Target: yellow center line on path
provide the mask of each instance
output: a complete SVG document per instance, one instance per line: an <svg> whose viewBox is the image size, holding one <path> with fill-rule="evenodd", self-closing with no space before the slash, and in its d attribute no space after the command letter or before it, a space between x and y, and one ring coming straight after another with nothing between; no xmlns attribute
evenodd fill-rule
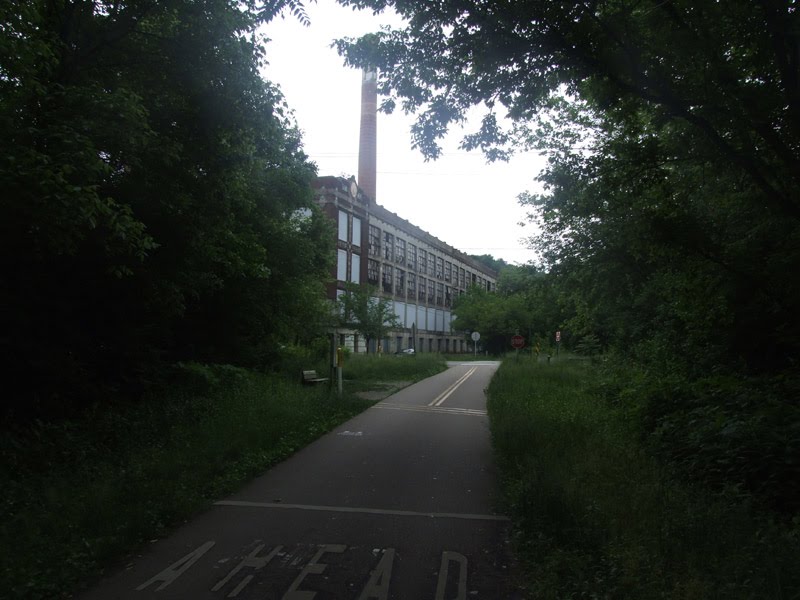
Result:
<svg viewBox="0 0 800 600"><path fill-rule="evenodd" d="M441 406L447 398L477 370L477 367L473 367L453 384L428 404L429 407L437 406Z"/></svg>

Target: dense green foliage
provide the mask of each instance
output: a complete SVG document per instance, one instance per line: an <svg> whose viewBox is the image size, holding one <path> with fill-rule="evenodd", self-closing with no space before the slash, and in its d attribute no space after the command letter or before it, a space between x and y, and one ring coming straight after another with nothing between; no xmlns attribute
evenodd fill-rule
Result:
<svg viewBox="0 0 800 600"><path fill-rule="evenodd" d="M564 309L550 277L529 265L524 267L506 266L500 272L495 293L473 285L464 295L455 298L453 310L456 319L454 325L455 330L480 331L482 345L492 354L502 354L510 350L510 340L513 335L519 334L526 338L526 345L544 351L551 348L554 341L554 334L565 317Z"/></svg>
<svg viewBox="0 0 800 600"><path fill-rule="evenodd" d="M0 361L7 376L22 384L3 410L14 419L66 415L103 397L137 394L176 360L198 360L256 366L266 363L281 340L291 340L324 318L322 285L329 266L332 235L327 220L311 212L313 168L300 149L300 137L278 90L258 76L266 52L254 30L285 4L232 3L223 0L134 2L9 2L0 7L0 180L4 192L0 225Z"/></svg>
<svg viewBox="0 0 800 600"><path fill-rule="evenodd" d="M796 566L800 557L800 523L785 525L753 518L747 497L730 488L724 494L709 494L696 486L683 485L649 455L636 434L640 423L623 405L606 403L596 393L596 381L607 376L587 360L562 359L550 363L506 360L490 383L488 404L494 448L499 462L507 508L515 521L517 548L523 558L526 598L565 598L708 599L795 598L800 592L800 578Z"/></svg>
<svg viewBox="0 0 800 600"><path fill-rule="evenodd" d="M588 347L610 349L642 374L635 384L622 381L611 391L641 418L642 434L658 440L658 454L681 466L686 476L755 494L765 505L791 515L800 507L794 484L800 477L800 440L798 356L800 349L800 145L800 13L794 3L768 0L701 3L690 1L515 2L351 0L345 3L379 9L390 5L408 20L406 27L338 43L350 63L377 65L386 110L398 103L420 117L412 133L416 145L430 158L439 155L438 140L475 105L486 110L480 129L464 137L464 148L481 148L489 158L500 158L517 147L541 149L549 161L539 180L543 191L521 196L540 232L531 242L538 250L564 319L546 324L549 330L560 328ZM510 116L511 128L501 127L501 116Z"/></svg>
<svg viewBox="0 0 800 600"><path fill-rule="evenodd" d="M361 382L366 385L371 385L374 381L397 382L416 382L446 370L447 366L444 357L438 353L420 353L415 355L385 355L381 356L373 354L368 355L360 354L349 356L345 361L343 369L343 378L349 381Z"/></svg>

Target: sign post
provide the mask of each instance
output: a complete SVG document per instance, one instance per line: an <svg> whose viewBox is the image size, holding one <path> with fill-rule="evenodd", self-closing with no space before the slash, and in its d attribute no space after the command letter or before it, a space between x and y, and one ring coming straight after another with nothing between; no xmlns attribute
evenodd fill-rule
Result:
<svg viewBox="0 0 800 600"><path fill-rule="evenodd" d="M344 362L344 352L343 348L339 347L336 352L336 368L337 390L339 396L343 395L342 394L343 388L343 375L342 370Z"/></svg>
<svg viewBox="0 0 800 600"><path fill-rule="evenodd" d="M480 338L480 333L476 331L475 331L471 333L471 338L473 342L475 356L477 356L477 342Z"/></svg>
<svg viewBox="0 0 800 600"><path fill-rule="evenodd" d="M519 360L519 350L525 346L525 338L521 335L518 334L511 337L511 344L514 349L515 347L516 355L516 359Z"/></svg>
<svg viewBox="0 0 800 600"><path fill-rule="evenodd" d="M525 338L518 334L511 337L511 344L514 349L515 347L516 356L516 360L519 361L519 350L525 346Z"/></svg>

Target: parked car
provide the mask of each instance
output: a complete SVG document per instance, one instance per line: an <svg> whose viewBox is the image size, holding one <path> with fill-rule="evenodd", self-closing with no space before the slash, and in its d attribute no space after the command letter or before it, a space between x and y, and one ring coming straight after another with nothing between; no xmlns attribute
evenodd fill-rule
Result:
<svg viewBox="0 0 800 600"><path fill-rule="evenodd" d="M399 351L398 351L394 354L403 355L415 355L415 349L413 348L409 348Z"/></svg>

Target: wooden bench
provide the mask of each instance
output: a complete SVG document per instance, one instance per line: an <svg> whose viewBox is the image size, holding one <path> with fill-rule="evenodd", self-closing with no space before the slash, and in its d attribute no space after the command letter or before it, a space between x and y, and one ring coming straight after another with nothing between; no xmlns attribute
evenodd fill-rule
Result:
<svg viewBox="0 0 800 600"><path fill-rule="evenodd" d="M328 382L330 378L319 377L316 370L302 370L302 383L306 385L313 385Z"/></svg>

